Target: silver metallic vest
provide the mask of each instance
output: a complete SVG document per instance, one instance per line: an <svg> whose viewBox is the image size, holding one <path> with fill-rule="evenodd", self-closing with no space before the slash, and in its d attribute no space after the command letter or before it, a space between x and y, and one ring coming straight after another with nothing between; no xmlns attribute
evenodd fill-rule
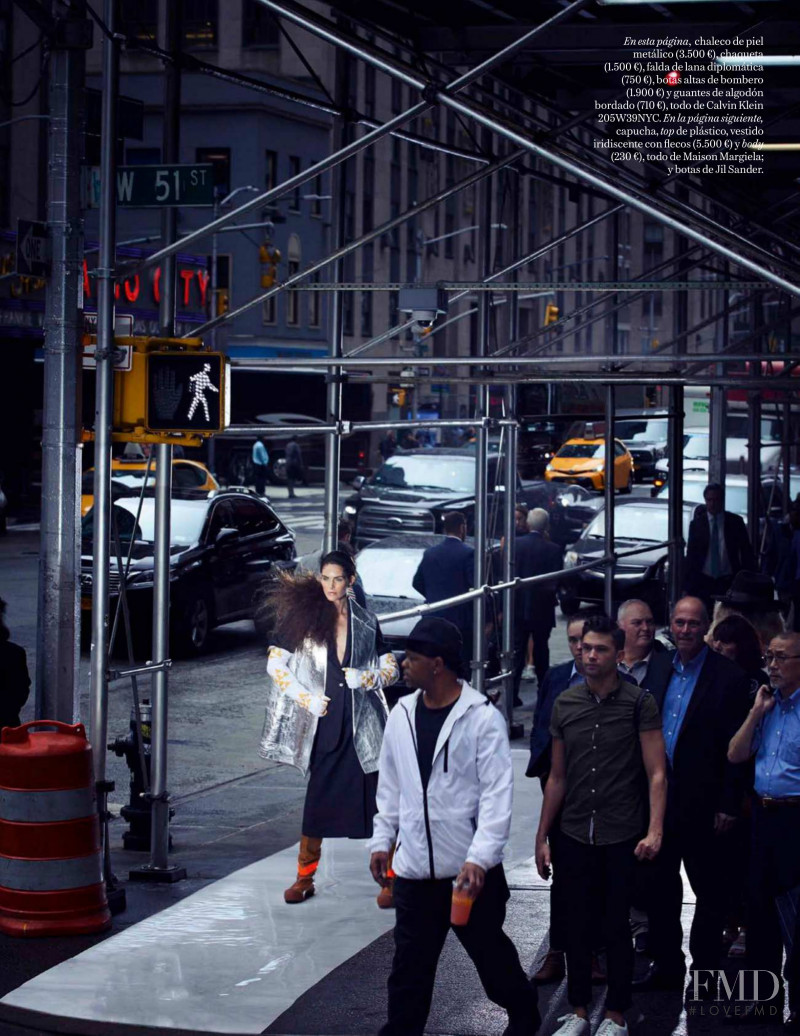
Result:
<svg viewBox="0 0 800 1036"><path fill-rule="evenodd" d="M266 716L258 754L263 758L297 767L304 775L308 773L312 747L319 719L281 691L271 676L267 672ZM376 772L388 710L382 690L352 689L353 742L363 772ZM350 667L358 669L379 669L379 658L376 648L376 618L350 599L349 606L351 651ZM325 693L328 647L306 639L289 659L288 668L306 689Z"/></svg>

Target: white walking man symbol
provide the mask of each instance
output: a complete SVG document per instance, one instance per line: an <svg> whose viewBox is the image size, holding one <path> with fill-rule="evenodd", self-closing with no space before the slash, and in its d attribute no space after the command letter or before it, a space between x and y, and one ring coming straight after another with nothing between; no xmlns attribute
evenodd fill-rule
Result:
<svg viewBox="0 0 800 1036"><path fill-rule="evenodd" d="M192 398L188 413L188 419L192 418L198 406L202 405L206 421L210 421L208 403L205 396L205 391L209 390L218 393L219 389L213 384L208 373L211 369L210 363L204 363L203 370L193 375L189 378L192 394Z"/></svg>

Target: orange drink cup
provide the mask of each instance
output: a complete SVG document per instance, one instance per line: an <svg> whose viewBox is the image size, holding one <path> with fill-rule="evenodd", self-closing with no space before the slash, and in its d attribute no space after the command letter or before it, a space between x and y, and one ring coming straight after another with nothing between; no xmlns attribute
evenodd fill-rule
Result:
<svg viewBox="0 0 800 1036"><path fill-rule="evenodd" d="M455 926L465 926L468 922L474 899L469 886L461 888L454 885L452 894L450 923Z"/></svg>

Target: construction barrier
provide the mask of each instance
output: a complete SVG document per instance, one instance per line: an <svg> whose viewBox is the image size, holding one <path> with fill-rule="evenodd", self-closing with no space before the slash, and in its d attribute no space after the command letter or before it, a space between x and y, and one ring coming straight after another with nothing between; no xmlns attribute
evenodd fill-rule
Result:
<svg viewBox="0 0 800 1036"><path fill-rule="evenodd" d="M16 936L43 936L93 933L110 926L110 919L103 876L100 828L96 807L91 749L82 724L71 725L55 721L41 720L2 730L0 737L0 932Z"/></svg>

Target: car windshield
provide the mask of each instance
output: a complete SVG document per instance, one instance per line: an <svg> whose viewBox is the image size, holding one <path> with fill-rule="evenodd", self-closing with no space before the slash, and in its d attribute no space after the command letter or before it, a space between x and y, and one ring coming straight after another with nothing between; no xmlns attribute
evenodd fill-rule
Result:
<svg viewBox="0 0 800 1036"><path fill-rule="evenodd" d="M206 507L191 505L187 501L173 500L171 506L170 547L188 547L198 542L202 531L206 516ZM154 543L154 500L145 498L142 505L138 526L134 532L136 506L132 511L121 505L114 506L114 512L121 541L129 543L133 537L139 542ZM87 512L82 521L82 538L90 543L93 539L93 508Z"/></svg>
<svg viewBox="0 0 800 1036"><path fill-rule="evenodd" d="M662 542L668 538L668 508L646 507L626 504L615 508L614 529L615 539L628 539L644 542ZM587 538L603 538L605 533L605 511L601 511L594 519L583 534ZM684 536L688 536L688 517L684 514Z"/></svg>
<svg viewBox="0 0 800 1036"><path fill-rule="evenodd" d="M472 492L475 487L475 460L467 457L427 457L422 455L411 454L407 455L396 455L385 462L370 479L370 484L392 486L400 488L425 488L442 489L461 492Z"/></svg>
<svg viewBox="0 0 800 1036"><path fill-rule="evenodd" d="M726 437L730 438L749 439L748 427L748 415L744 413L728 413L726 417ZM782 422L780 418L768 417L761 420L761 438L763 442L779 442L782 438Z"/></svg>
<svg viewBox="0 0 800 1036"><path fill-rule="evenodd" d="M666 440L667 436L668 424L667 420L627 420L615 422L615 433L617 437L626 442L657 442Z"/></svg>
<svg viewBox="0 0 800 1036"><path fill-rule="evenodd" d="M691 434L686 436L684 447L684 457L690 459L700 459L707 460L709 456L709 437L705 435Z"/></svg>
<svg viewBox="0 0 800 1036"><path fill-rule="evenodd" d="M563 445L556 455L559 458L589 458L602 459L604 456L604 443L573 443Z"/></svg>
<svg viewBox="0 0 800 1036"><path fill-rule="evenodd" d="M413 604L425 600L413 587L412 582L423 554L423 550L401 549L371 549L367 548L357 556L357 569L366 594L377 597L406 598Z"/></svg>

